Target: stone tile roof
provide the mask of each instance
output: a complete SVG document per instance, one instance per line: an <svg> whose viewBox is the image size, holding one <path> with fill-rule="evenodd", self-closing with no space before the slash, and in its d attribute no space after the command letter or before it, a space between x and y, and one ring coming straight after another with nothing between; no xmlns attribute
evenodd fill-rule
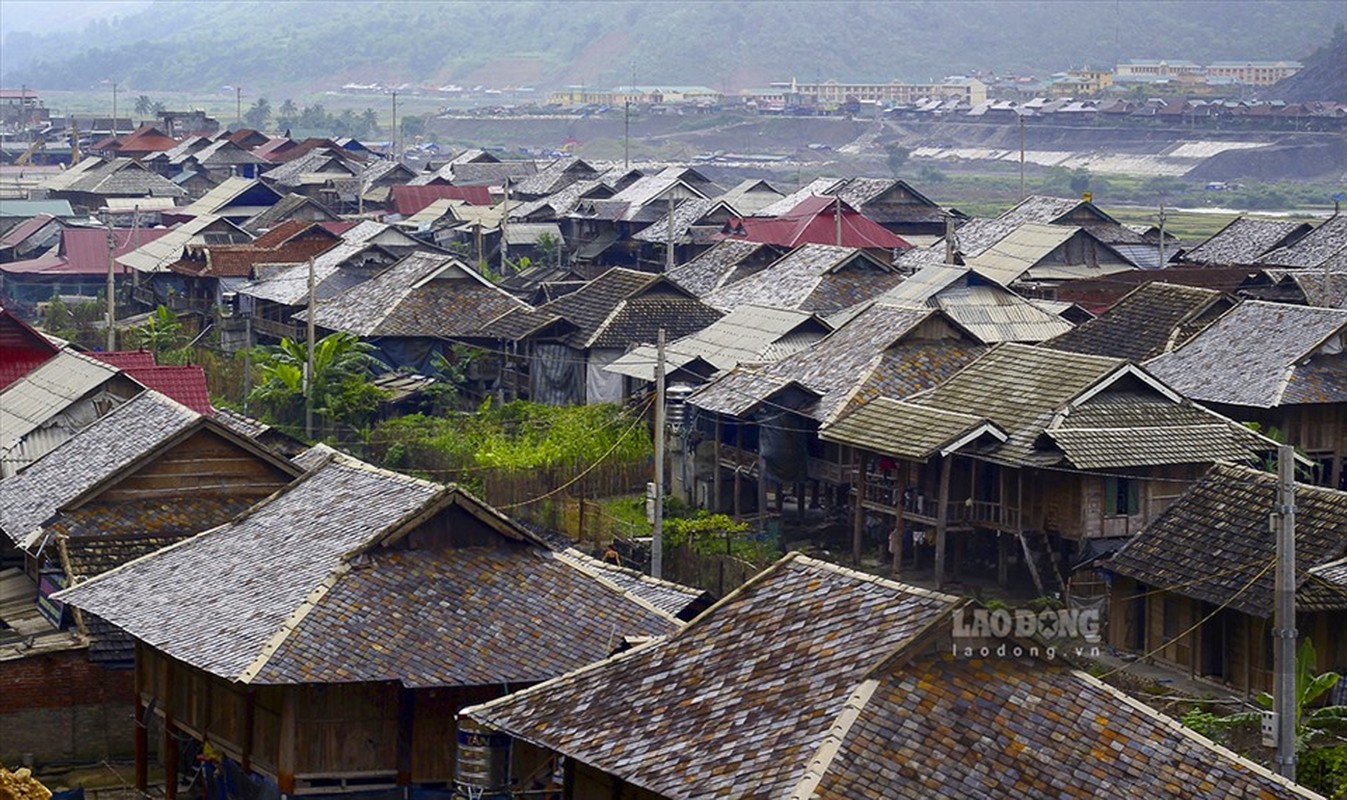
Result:
<svg viewBox="0 0 1347 800"><path fill-rule="evenodd" d="M1261 256L1302 236L1311 229L1306 223L1288 220L1277 220L1239 217L1203 242L1182 255L1182 261L1191 263L1213 265L1239 265L1256 263Z"/></svg>
<svg viewBox="0 0 1347 800"><path fill-rule="evenodd" d="M831 245L807 244L795 249L762 271L729 284L706 295L707 304L728 311L741 305L754 305L801 310L825 315L840 311L877 296L901 283L903 277L858 249Z"/></svg>
<svg viewBox="0 0 1347 800"><path fill-rule="evenodd" d="M809 760L822 744L856 686L874 665L911 640L961 601L953 597L924 591L793 554L778 562L669 639L631 650L599 664L464 712L474 719L617 776L631 784L672 799L720 797L785 797L804 778Z"/></svg>
<svg viewBox="0 0 1347 800"><path fill-rule="evenodd" d="M989 435L1004 441L1005 433L988 420L974 416L896 400L881 396L856 409L820 431L820 438L863 448L871 451L920 461L924 461L936 454L957 449L957 445L981 435ZM895 425L895 421L901 419L903 424Z"/></svg>
<svg viewBox="0 0 1347 800"><path fill-rule="evenodd" d="M1011 464L1051 464L1065 462L1082 469L1250 459L1274 445L1228 419L1192 407L1141 371L1121 360L1051 350L1047 348L1008 343L996 347L936 388L911 398L912 403L989 420L1010 436L1005 442L975 448L984 458ZM893 438L925 436L919 425L905 422L900 415L890 420Z"/></svg>
<svg viewBox="0 0 1347 800"><path fill-rule="evenodd" d="M395 257L392 252L380 246L363 242L342 242L314 257L315 298L324 301L373 276L375 270L394 261ZM264 272L257 263L258 278L237 288L236 292L282 305L296 306L305 304L308 292L308 266L307 262L284 266L275 272Z"/></svg>
<svg viewBox="0 0 1347 800"><path fill-rule="evenodd" d="M897 286L876 298L881 303L941 309L963 328L986 344L993 344L1004 341L1039 342L1073 329L1070 323L996 283L986 280L969 268L944 264L932 264L922 268Z"/></svg>
<svg viewBox="0 0 1347 800"><path fill-rule="evenodd" d="M907 336L928 320L940 317L939 312L874 304L813 346L763 367L738 367L694 392L687 401L699 409L738 417L785 387L796 383L819 398L799 411L821 422L831 421L852 403L862 403L879 395L901 398L937 385L974 360L982 351L981 346L970 340L907 340Z"/></svg>
<svg viewBox="0 0 1347 800"><path fill-rule="evenodd" d="M315 311L315 324L328 330L349 332L362 337L446 337L476 334L487 322L513 309L526 308L525 304L486 281L452 256L416 251L386 269L373 278L323 301ZM293 318L307 322L307 311L301 311Z"/></svg>
<svg viewBox="0 0 1347 800"><path fill-rule="evenodd" d="M600 173L586 161L577 157L565 157L556 160L534 173L512 183L511 190L524 195L540 196L553 194L580 180L592 179Z"/></svg>
<svg viewBox="0 0 1347 800"><path fill-rule="evenodd" d="M772 261L785 254L785 250L776 246L755 242L722 240L684 264L677 265L666 273L671 280L700 297L704 297L725 285L734 278L747 276L735 276L736 271L745 260L765 252L773 253Z"/></svg>
<svg viewBox="0 0 1347 800"><path fill-rule="evenodd" d="M295 219L294 215L302 209L309 209L309 215L328 221L334 221L339 219L337 215L317 201L299 194L290 193L281 197L273 204L249 218L241 226L250 233L258 234Z"/></svg>
<svg viewBox="0 0 1347 800"><path fill-rule="evenodd" d="M79 579L90 578L198 533L230 521L256 502L256 498L185 493L168 500L98 501L56 514L44 527L52 535L69 537L66 544L73 572Z"/></svg>
<svg viewBox="0 0 1347 800"><path fill-rule="evenodd" d="M677 629L672 617L637 603L541 547L502 543L495 546L373 551L350 565L256 675L254 683L307 683L396 680L409 687L492 685L537 682L589 664L608 656L624 636L662 636Z"/></svg>
<svg viewBox="0 0 1347 800"><path fill-rule="evenodd" d="M721 313L697 300L661 276L614 267L575 291L544 304L535 310L519 309L505 314L492 321L481 330L481 336L506 340L519 340L548 325L564 320L571 327L565 342L579 349L595 347L624 349L633 343L654 341L659 327L665 327L667 338L674 339L698 331L720 318Z"/></svg>
<svg viewBox="0 0 1347 800"><path fill-rule="evenodd" d="M184 190L129 158L114 158L81 173L74 181L58 190L108 196L182 197L187 194Z"/></svg>
<svg viewBox="0 0 1347 800"><path fill-rule="evenodd" d="M1157 282L1143 284L1130 292L1102 314L1045 343L1050 348L1130 360L1139 363L1174 349L1215 319L1216 315L1230 306L1231 302L1222 292L1210 289Z"/></svg>
<svg viewBox="0 0 1347 800"><path fill-rule="evenodd" d="M875 673L858 688L851 714L838 720L837 737L811 763L811 776L790 797L815 800L951 798L1085 798L1106 797L1268 798L1311 797L1315 795L1187 729L1179 723L1085 673L1056 664L1025 658L958 659L944 648L932 646Z"/></svg>
<svg viewBox="0 0 1347 800"><path fill-rule="evenodd" d="M1347 216L1335 215L1322 223L1312 231L1291 243L1262 255L1257 263L1292 268L1316 268L1347 269Z"/></svg>
<svg viewBox="0 0 1347 800"><path fill-rule="evenodd" d="M1276 505L1277 475L1259 470L1219 464L1110 559L1107 569L1155 587L1170 587L1173 593L1218 605L1227 603L1237 611L1265 619L1272 615L1275 571L1267 568L1275 559L1276 541L1268 526L1268 512ZM1297 607L1306 611L1347 608L1347 581L1324 582L1340 577L1332 567L1312 576L1310 570L1327 567L1347 555L1347 492L1300 484L1296 487L1296 567Z"/></svg>
<svg viewBox="0 0 1347 800"><path fill-rule="evenodd" d="M710 605L713 599L709 592L647 575L638 570L609 563L588 555L572 546L556 552L557 557L581 570L636 596L668 614L684 621L689 621Z"/></svg>
<svg viewBox="0 0 1347 800"><path fill-rule="evenodd" d="M221 677L254 684L398 681L409 687L536 682L604 657L622 635L661 636L677 629L672 617L556 558L529 534L459 490L388 472L327 450L304 479L232 522L104 574L69 590L61 599L97 615L170 656Z"/></svg>
<svg viewBox="0 0 1347 800"><path fill-rule="evenodd" d="M40 526L64 505L129 467L145 455L182 433L202 419L200 414L157 392L146 390L100 419L22 471L0 482L0 528L18 545L25 548L34 541Z"/></svg>
<svg viewBox="0 0 1347 800"><path fill-rule="evenodd" d="M1147 370L1193 400L1272 409L1283 404L1341 402L1347 399L1341 390L1347 381L1347 355L1342 355L1342 336L1347 324L1347 311L1249 300L1235 307L1177 349L1147 362Z"/></svg>

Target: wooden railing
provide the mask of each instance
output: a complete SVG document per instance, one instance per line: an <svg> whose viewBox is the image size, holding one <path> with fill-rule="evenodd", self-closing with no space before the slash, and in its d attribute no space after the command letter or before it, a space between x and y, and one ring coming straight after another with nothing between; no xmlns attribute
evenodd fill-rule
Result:
<svg viewBox="0 0 1347 800"><path fill-rule="evenodd" d="M967 505L967 520L973 522L1009 531L1018 531L1022 529L1021 520L1021 510L998 503L986 501L973 501Z"/></svg>

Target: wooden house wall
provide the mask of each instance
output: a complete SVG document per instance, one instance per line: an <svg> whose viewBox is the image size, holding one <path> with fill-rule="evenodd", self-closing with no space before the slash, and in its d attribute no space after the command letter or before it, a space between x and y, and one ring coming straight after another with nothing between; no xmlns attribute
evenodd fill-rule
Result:
<svg viewBox="0 0 1347 800"><path fill-rule="evenodd" d="M358 772L397 772L398 686L392 683L359 683L285 687L295 695L295 775L319 774L324 775Z"/></svg>
<svg viewBox="0 0 1347 800"><path fill-rule="evenodd" d="M565 794L567 800L664 800L664 796L639 787L633 786L598 769L582 763L575 765L571 790Z"/></svg>
<svg viewBox="0 0 1347 800"><path fill-rule="evenodd" d="M116 501L181 496L187 493L227 494L231 496L264 497L290 482L290 475L210 430L199 430L146 465L99 495L99 500Z"/></svg>

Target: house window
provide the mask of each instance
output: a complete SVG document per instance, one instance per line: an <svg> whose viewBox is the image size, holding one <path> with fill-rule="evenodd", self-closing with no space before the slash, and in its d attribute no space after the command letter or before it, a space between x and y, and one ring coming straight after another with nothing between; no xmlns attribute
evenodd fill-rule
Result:
<svg viewBox="0 0 1347 800"><path fill-rule="evenodd" d="M1105 516L1127 516L1140 513L1139 489L1140 481L1130 478L1110 477L1105 479Z"/></svg>

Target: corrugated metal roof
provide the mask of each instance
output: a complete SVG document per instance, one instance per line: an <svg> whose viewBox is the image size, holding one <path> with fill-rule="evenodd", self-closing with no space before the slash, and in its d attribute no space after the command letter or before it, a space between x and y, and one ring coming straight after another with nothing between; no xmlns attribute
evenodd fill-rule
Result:
<svg viewBox="0 0 1347 800"><path fill-rule="evenodd" d="M164 272L169 270L168 265L181 258L183 249L195 237L207 228L224 218L208 215L202 215L182 223L156 239L120 256L115 259L120 264L142 272ZM245 238L251 238L240 230L239 233Z"/></svg>
<svg viewBox="0 0 1347 800"><path fill-rule="evenodd" d="M69 350L64 350L12 384L0 393L0 447L8 449L18 440L72 403L97 388L117 374L117 368Z"/></svg>
<svg viewBox="0 0 1347 800"><path fill-rule="evenodd" d="M1005 286L1012 284L1021 277L1038 262L1072 237L1080 228L1073 226L1023 222L980 254L968 260L967 264L979 273Z"/></svg>
<svg viewBox="0 0 1347 800"><path fill-rule="evenodd" d="M789 354L779 350L775 359L766 355L783 337L813 321L815 330L796 340L796 351L826 335L826 326L811 313L749 305L742 306L698 332L668 344L666 348L666 369L677 369L700 357L720 370L731 369L741 363L764 363ZM653 380L657 351L653 346L643 343L603 369L647 381Z"/></svg>

